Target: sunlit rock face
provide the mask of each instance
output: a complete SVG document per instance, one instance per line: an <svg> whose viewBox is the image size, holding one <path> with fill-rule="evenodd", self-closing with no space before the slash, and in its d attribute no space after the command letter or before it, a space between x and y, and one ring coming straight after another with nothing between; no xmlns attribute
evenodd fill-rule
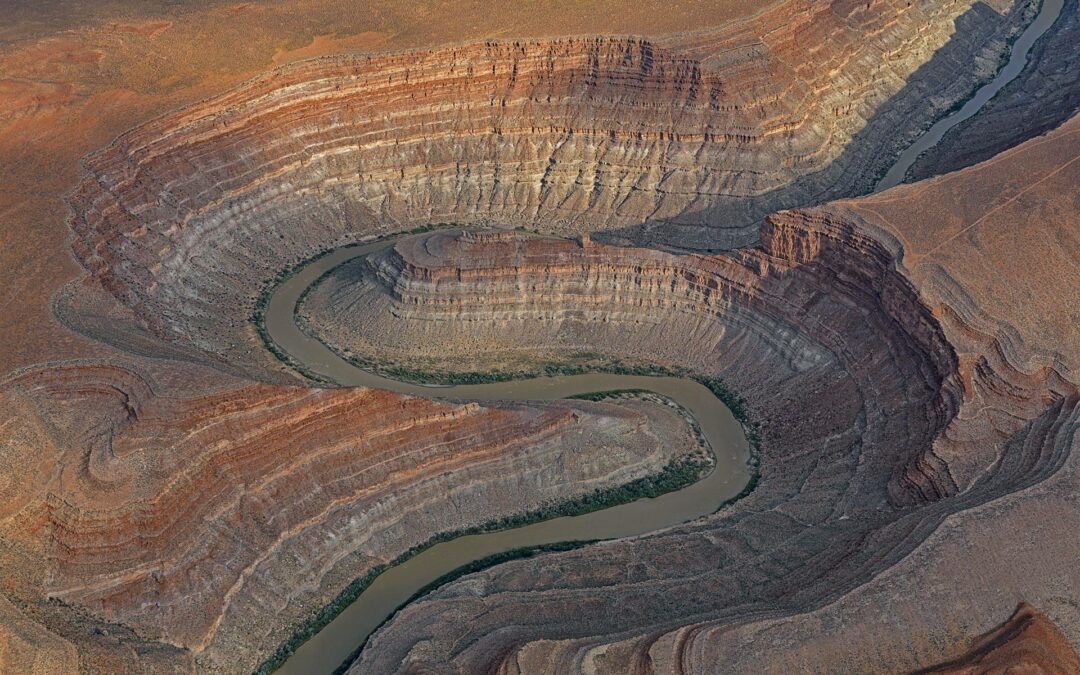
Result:
<svg viewBox="0 0 1080 675"><path fill-rule="evenodd" d="M686 348L688 364L725 378L744 394L763 423L760 485L751 496L710 518L643 538L501 566L448 586L409 606L374 636L353 670L466 672L495 667L512 673L558 670L643 671L707 672L718 660L780 669L788 654L760 649L776 640L819 645L798 653L825 668L889 669L921 663L899 653L860 653L842 645L848 631L820 637L820 622L805 615L831 602L849 603L837 612L870 612L857 598L875 593L877 607L901 604L920 622L928 612L943 616L931 623L989 630L1001 600L982 592L988 582L1053 599L1054 581L1040 588L1008 564L992 564L978 580L953 580L960 601L940 607L937 595L892 579L869 582L894 565L934 580L975 563L960 549L944 560L930 552L949 542L980 542L988 503L1013 519L1051 498L1059 505L1051 526L1065 542L1078 513L1064 505L1075 486L1080 403L1075 371L1080 348L1058 308L1061 289L1080 289L1080 270L1069 252L1077 250L1076 206L1067 198L1078 136L1076 118L1062 130L955 176L857 201L770 215L761 229L761 247L723 256L689 256L497 235L434 235L407 243L327 277L308 301L309 328L342 349L374 349L390 359L439 341L442 329L489 341L498 349L572 348L583 331L600 350L631 358ZM1029 563L1049 580L1071 575L1067 553L1032 552ZM1012 255L1054 271L1054 285L1029 278L1024 265L1002 264ZM1029 248L1017 253L1001 233L1019 221ZM1074 634L1080 618L1066 610L1056 617ZM780 333L799 335L779 350L767 337ZM358 322L366 307L374 308L370 326ZM1029 208L1046 216L1039 223L1023 217ZM679 328L667 334L655 327L666 322ZM968 201L972 193L989 195L983 203ZM921 655L948 653L940 644Z"/></svg>
<svg viewBox="0 0 1080 675"><path fill-rule="evenodd" d="M1009 36L1030 13L1028 4L1001 7L1002 13L958 0L949 2L779 3L751 19L703 33L668 38L594 37L473 44L423 52L307 61L268 74L221 96L138 127L86 161L87 177L71 196L75 254L82 264L156 333L220 357L222 366L270 378L277 368L246 325L259 293L280 270L323 249L362 237L439 221L523 225L564 233L608 229L612 238L713 250L755 243L761 217L778 208L815 202L867 189L904 141L994 68Z"/></svg>
<svg viewBox="0 0 1080 675"><path fill-rule="evenodd" d="M8 446L0 455L7 477L0 495L8 540L28 555L45 557L48 596L134 630L139 638L117 633L127 643L160 642L196 656L202 667L232 671L253 669L304 621L354 579L440 533L476 526L659 472L669 461L697 450L700 442L678 413L643 401L621 403L558 402L528 406L441 403L370 389L325 390L258 384L187 397L157 395L153 384L124 368L102 365L73 365L30 372L0 387L0 419L6 438L34 443L43 449L36 462L20 462Z"/></svg>
<svg viewBox="0 0 1080 675"><path fill-rule="evenodd" d="M353 578L435 534L650 473L692 445L686 426L669 411L643 404L478 405L441 403L364 390L305 388L265 349L250 320L274 277L308 257L338 245L441 221L592 236L587 243L444 233L414 239L331 274L304 305L309 329L342 351L451 369L476 368L478 350L554 360L584 350L720 376L744 397L761 428L760 481L751 496L713 516L641 538L503 565L446 586L404 610L374 636L355 666L357 672L707 672L719 662L741 671L786 670L772 650L817 639L823 647L799 663L822 670L899 670L955 657L938 643L913 657L853 651L850 615L909 602L889 639L911 637L916 617L937 633L979 634L1000 621L1002 598L970 593L970 570L1040 605L1075 639L1080 618L1051 603L1055 563L1032 554L1030 574L1018 575L1016 559L953 552L951 573L937 565L941 531L977 551L986 514L1032 522L1028 496L1065 501L1076 479L1077 345L1068 339L1077 294L1076 170L1054 160L1076 150L1077 122L992 164L873 198L809 207L867 189L909 137L991 72L1031 5L874 2L781 2L723 29L667 38L593 37L470 44L422 52L303 61L130 131L85 161L86 176L70 195L73 254L90 275L57 297L55 311L66 324L130 353L176 361L162 381L121 364L71 363L21 372L0 383L1 449L41 447L31 463L14 450L3 456L4 562L42 593L28 601L10 643L54 645L67 666L89 658L118 672L146 662L162 670L242 670L256 666ZM1066 547L1078 514L1056 502L1052 527ZM428 508L449 492L471 506L451 512ZM889 580L896 568L918 581Z"/></svg>

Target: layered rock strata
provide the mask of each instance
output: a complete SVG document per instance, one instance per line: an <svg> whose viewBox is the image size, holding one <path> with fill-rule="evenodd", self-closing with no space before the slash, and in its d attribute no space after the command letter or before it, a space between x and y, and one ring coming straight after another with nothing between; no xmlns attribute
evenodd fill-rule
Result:
<svg viewBox="0 0 1080 675"><path fill-rule="evenodd" d="M4 570L36 576L26 584L52 600L28 598L21 614L31 637L7 639L15 645L34 644L33 630L84 654L108 650L114 661L88 661L96 671L125 670L137 667L156 670L200 668L232 672L251 670L354 579L440 533L475 526L659 472L672 459L698 450L698 439L676 411L642 401L508 405L449 404L366 389L327 390L244 384L193 396L162 395L155 384L128 369L102 364L74 364L31 371L4 382L0 394L3 476L0 491ZM17 448L38 448L31 462Z"/></svg>
<svg viewBox="0 0 1080 675"><path fill-rule="evenodd" d="M405 338L486 322L514 345L530 332L510 328L520 322L557 341L540 326L552 319L603 332L603 322L560 309L558 299L588 295L612 307L609 338L597 343L617 355L664 354L670 342L694 355L697 369L722 376L744 394L763 423L761 482L752 496L712 517L652 535L504 565L451 584L405 608L370 640L353 672L552 672L704 672L720 661L737 670L783 670L789 654L773 645L818 641L812 669L894 670L928 665L949 655L942 637L959 625L988 630L1000 599L987 588L1025 588L1053 605L1067 636L1080 638L1080 617L1055 599L1053 582L999 576L1015 562L988 565L965 559L959 550L944 560L932 552L983 532L987 509L1010 516L1053 498L1064 541L1079 515L1067 496L1075 490L1080 401L1076 378L1080 347L1075 331L1080 273L1076 205L1067 187L1079 180L1080 128L1076 119L1054 134L956 176L858 202L772 215L761 230L762 247L721 257L686 256L522 240L488 242L504 249L493 264L468 238L401 247L369 263L376 278L354 286L370 298L373 283L386 295L378 323L400 327ZM879 617L891 604L910 606L894 594L912 583L882 572L895 565L910 569L964 599L910 608L911 622L889 640L909 640L916 630L935 632L921 652L853 653L841 619L823 636L804 612L841 613L847 606ZM1014 235L1029 243L1023 254L1054 270L1055 287L1032 280L1014 257ZM1055 563L1031 552L1041 575L1074 574L1068 543ZM950 562L981 566L992 579L941 576ZM799 334L788 351L775 346L768 334ZM653 317L690 331L656 331ZM335 280L339 302L354 268ZM471 293L484 278L491 292L486 299ZM655 271L665 270L667 283L657 288ZM880 597L869 606L858 601L876 592ZM971 191L994 195L981 203Z"/></svg>
<svg viewBox="0 0 1080 675"><path fill-rule="evenodd" d="M1000 626L974 640L969 650L959 658L945 663L918 671L918 675L943 674L956 675L993 675L1009 673L1028 673L1063 674L1080 672L1080 657L1058 629L1039 611L1027 603L1021 603L1011 617Z"/></svg>
<svg viewBox="0 0 1080 675"><path fill-rule="evenodd" d="M921 156L909 171L907 180L914 181L955 170L983 161L1024 141L1052 130L1071 117L1080 109L1080 50L1076 50L1076 41L1080 33L1080 1L1067 0L1057 21L1032 49L1026 66L1017 79L1004 88L971 119L950 132L936 145Z"/></svg>
<svg viewBox="0 0 1080 675"><path fill-rule="evenodd" d="M965 0L855 3L793 0L773 5L752 18L711 31L655 40L633 37L590 37L464 45L425 52L307 61L284 67L216 98L141 126L86 161L87 176L71 196L75 255L97 280L158 334L220 357L220 365L266 378L278 372L246 322L264 285L284 268L329 247L378 233L447 220L524 224L565 232L628 227L622 238L700 248L722 248L754 242L760 217L776 208L851 194L869 186L906 139L897 129L915 133L993 72L1013 35L1033 12L1030 3L986 5Z"/></svg>
<svg viewBox="0 0 1080 675"><path fill-rule="evenodd" d="M381 307L374 329L394 325L413 343L451 344L447 331L518 354L566 355L594 343L601 352L719 374L746 396L763 427L761 485L750 498L716 516L646 537L505 565L449 585L405 610L374 637L357 670L700 671L724 662L736 670L786 670L768 656L784 648L820 669L859 670L925 666L955 656L940 636L988 630L1004 605L943 559L992 575L995 587L1025 591L1075 641L1080 620L1053 597L1055 564L1037 555L1021 580L1015 558L973 558L992 518L1009 518L1015 533L1044 513L1065 525L1080 521L1068 492L1075 483L1076 383L1075 307L1059 299L1078 296L1076 217L1074 168L1053 160L1075 145L1076 123L1053 135L1056 152L1019 150L1021 161L891 193L886 198L760 218L771 209L859 192L910 137L992 71L1032 6L956 2L783 2L720 30L662 39L581 38L465 45L418 53L328 59L295 64L131 131L86 161L87 175L71 196L74 253L90 275L55 304L67 324L146 357L198 361L261 380L286 380L248 321L268 283L291 265L337 244L442 220L528 226L563 232L609 229L612 239L705 249L762 243L730 254L684 256L603 246L435 239L431 251L403 247L379 259L382 277L350 311L343 277L326 301L356 325L364 307ZM474 495L476 509L455 513L456 527L499 514L512 490L514 507L622 479L665 462L654 446L666 424L655 411L566 405L477 408L354 391L318 391L217 380L213 391L164 394L131 369L48 367L4 382L5 448L46 448L30 462L11 449L3 566L24 575L0 606L12 655L49 644L53 669L237 669L255 664L348 580L448 525L420 509L399 520L381 504L430 505L434 491ZM892 651L856 651L872 635L843 616L877 617L895 605L908 609L878 641ZM920 622L934 639L917 654L898 646ZM473 277L425 279L422 271L451 269L450 250ZM519 267L483 263L487 246L517 257ZM1034 283L1023 272L1051 265L1057 287ZM395 349L378 330L354 347ZM466 355L431 352L428 360L466 367ZM1072 538L1046 536L1068 562ZM116 299L124 307L105 317L94 308ZM565 421L575 415L590 431L580 438ZM357 473L377 464L383 472L366 484ZM581 463L559 461L567 448L581 450ZM618 438L617 465L601 462ZM541 469L567 466L557 480Z"/></svg>

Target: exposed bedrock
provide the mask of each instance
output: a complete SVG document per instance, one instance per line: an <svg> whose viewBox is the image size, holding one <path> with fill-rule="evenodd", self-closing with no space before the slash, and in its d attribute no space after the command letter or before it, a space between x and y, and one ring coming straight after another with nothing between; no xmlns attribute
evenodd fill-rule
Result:
<svg viewBox="0 0 1080 675"><path fill-rule="evenodd" d="M428 235L330 275L307 301L311 326L392 358L410 350L435 360L445 347L439 333L467 336L473 348L574 350L583 335L600 352L663 361L678 350L696 370L720 375L746 396L763 427L761 481L752 496L711 517L651 535L503 565L453 583L406 607L371 639L354 672L706 672L729 658L737 671L780 666L755 645L769 645L767 630L735 649L726 639L732 626L768 624L839 600L914 553L944 523L961 523L984 505L1035 489L1074 491L1073 459L1080 414L1075 368L1080 349L1075 332L1063 327L1064 341L1048 339L1053 322L1024 322L1024 313L1055 312L1064 321L1074 314L1080 271L1070 251L1077 251L1076 208L1063 187L1078 177L1071 158L1078 134L1075 120L1043 142L949 179L857 202L771 215L761 229L761 248L708 257L491 235ZM1022 265L995 265L1012 248L1002 232L1017 219L1045 236L1024 239L1055 273L1055 288L1025 279ZM943 660L948 647L934 642L915 661L870 660L843 647L818 654L822 667L891 670ZM983 631L991 611L985 598L970 620ZM805 640L812 624L791 618L793 638ZM987 202L966 202L975 188L995 195ZM1076 639L1080 617L1068 616L1067 633ZM927 610L957 620L953 605ZM926 219L937 213L954 215L934 225ZM329 329L331 313L346 326ZM1042 214L1033 221L1015 208Z"/></svg>
<svg viewBox="0 0 1080 675"><path fill-rule="evenodd" d="M774 209L851 195L869 186L906 141L990 74L1033 5L947 2L792 2L715 31L658 39L594 37L462 45L427 52L303 61L130 131L86 161L87 175L71 196L74 253L91 276L55 299L57 312L68 324L142 356L198 361L265 381L287 379L249 321L270 281L292 265L330 247L419 225L452 221L573 233L602 229L611 240L702 249L754 246L715 256L485 235L466 240L442 234L411 241L329 277L306 307L312 327L343 350L440 367L477 368L467 349L491 348L511 359L564 357L586 349L719 375L748 399L763 435L760 487L749 497L714 516L651 535L499 566L460 580L409 606L373 638L356 668L368 671L701 671L733 654L726 640L739 631L743 671L768 650L763 623L784 622L800 638L798 616L845 601L903 562L922 559L929 539L974 511L1049 484L1070 470L1077 427L1076 345L1061 342L1077 312L1055 308L1053 298L1078 297L1076 205L1060 198L1079 177L1045 150L1022 167L967 182L935 181L860 202L763 216ZM83 364L28 372L3 383L4 433L28 439L8 447L49 447L30 464L14 453L4 493L5 530L21 534L1 550L29 580L16 585L57 599L11 609L26 640L72 640L57 653L115 641L103 654L155 654L164 667L236 670L256 664L352 578L432 535L653 471L693 440L675 413L645 404L456 405L376 393L234 383L204 393L166 394L132 370ZM1011 246L1013 208L1029 209L1023 247ZM1025 270L1054 263L1057 287L1029 282ZM1051 136L1059 151L1077 135L1074 124ZM941 648L920 655L921 666L953 656ZM975 621L992 616L976 599ZM1080 622L1060 626L1074 640Z"/></svg>
<svg viewBox="0 0 1080 675"><path fill-rule="evenodd" d="M141 669L191 668L193 657L202 668L231 672L250 671L290 636L299 623L334 598L349 582L439 533L479 525L659 472L670 460L698 450L697 437L673 409L643 401L509 405L449 404L366 389L330 390L251 384L193 396L160 395L153 384L128 369L102 364L72 364L31 371L4 383L0 392L0 427L7 442L1 446L0 516L5 544L2 555L8 581L27 602L21 622L86 657L98 647L112 654L113 662L91 662L101 672L127 670L124 653L146 653ZM18 447L39 449L31 462ZM35 601L39 592L61 603Z"/></svg>
<svg viewBox="0 0 1080 675"><path fill-rule="evenodd" d="M755 242L761 217L778 208L817 202L866 190L910 137L995 71L1009 40L1033 13L1032 2L979 4L964 0L829 2L791 0L721 29L666 38L590 37L464 45L423 52L307 61L282 68L210 100L135 128L86 161L87 176L70 197L75 255L107 290L133 309L138 320L168 339L220 357L221 367L272 378L280 369L261 347L247 322L261 289L285 267L329 247L371 235L439 221L483 222L569 232L618 228L617 239L717 250Z"/></svg>
<svg viewBox="0 0 1080 675"><path fill-rule="evenodd" d="M1030 138L1043 134L1055 128L1080 110L1080 51L1075 47L1080 34L1080 0L1066 0L1060 17L1033 48L1026 66L1018 78L1003 89L972 118L950 132L935 146L921 156L909 171L907 179L913 181L959 169L987 159Z"/></svg>
<svg viewBox="0 0 1080 675"><path fill-rule="evenodd" d="M740 391L764 387L766 377L774 387L790 391L793 382L808 381L808 391L837 402L838 418L793 398L790 409L811 411L824 433L844 429L856 440L896 423L908 426L894 441L893 462L931 439L955 413L958 384L951 380L956 357L908 282L893 270L892 252L848 221L812 216L771 216L762 230L763 247L724 256L675 255L653 250L531 238L513 233L434 234L399 242L395 247L339 268L314 289L301 310L312 331L336 350L398 365L467 369L479 367L476 354L509 354L527 360L530 353L562 355L584 351L680 366L722 376ZM928 452L894 476L892 500L905 504L950 494L956 488L948 471ZM879 482L852 490L873 502L885 485ZM917 420L883 420L908 404ZM781 415L763 415L772 425ZM804 425L797 411L791 424Z"/></svg>
<svg viewBox="0 0 1080 675"><path fill-rule="evenodd" d="M1080 672L1080 657L1068 641L1046 616L1027 603L1021 603L1010 618L999 626L974 640L969 650L957 659L918 671L915 675L1003 675L1007 673L1028 673L1063 674Z"/></svg>

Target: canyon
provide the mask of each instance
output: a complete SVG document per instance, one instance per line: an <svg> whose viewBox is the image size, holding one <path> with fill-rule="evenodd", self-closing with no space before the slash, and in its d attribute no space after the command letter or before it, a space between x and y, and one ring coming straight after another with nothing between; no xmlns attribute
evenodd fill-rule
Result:
<svg viewBox="0 0 1080 675"><path fill-rule="evenodd" d="M282 617L303 617L330 602L344 584L441 532L465 528L591 492L597 485L625 483L660 470L668 461L697 449L697 441L680 417L663 406L626 401L621 405L581 402L517 406L437 403L368 389L319 390L252 385L199 396L160 395L154 384L123 368L74 365L27 373L4 384L3 425L14 438L54 449L54 455L7 476L5 513L25 555L48 556L47 592L62 605L89 608L102 622L119 623L145 640L199 651L207 668L233 670L284 642ZM88 428L79 422L90 414L98 419Z"/></svg>
<svg viewBox="0 0 1080 675"><path fill-rule="evenodd" d="M437 222L542 223L543 230L562 233L611 228L610 237L685 247L724 248L756 241L758 219L776 208L868 189L889 158L878 124L893 143L899 117L909 129L927 125L937 110L920 105L932 89L943 110L969 91L979 76L947 65L922 74L920 54L976 56L991 73L1008 42L980 40L978 48L948 41L952 21L961 16L993 34L1015 30L1027 4L991 18L958 2L850 11L842 17L830 5L782 4L744 24L685 38L668 48L640 38L588 38L471 45L409 54L302 61L253 80L235 90L134 129L86 161L87 175L70 197L76 259L151 330L252 375L268 377L279 365L260 347L246 319L263 287L281 270L314 254L369 236ZM809 55L795 43L801 28L831 35L826 53ZM938 31L905 31L910 24L938 26ZM848 26L858 20L872 23L856 32ZM856 82L875 83L862 91L853 89ZM768 50L754 47L767 34Z"/></svg>
<svg viewBox="0 0 1080 675"><path fill-rule="evenodd" d="M683 628L701 614L722 616L721 627L823 604L846 591L843 580L869 579L907 554L953 513L975 507L1062 470L1077 426L1077 388L1070 378L1078 344L1046 342L1032 327L1069 334L1068 326L1002 323L974 293L993 276L956 279L941 272L934 258L964 246L937 229L924 245L911 215L880 197L812 211L784 212L766 218L759 247L721 256L681 255L583 242L541 240L514 233L432 233L337 268L314 287L300 311L310 330L342 353L372 355L377 361L439 369L473 369L475 354L492 348L557 355L584 345L613 356L664 363L681 356L682 363L730 382L762 420L761 480L753 494L714 516L655 535L556 555L542 564L560 571L539 589L529 580L545 576L531 561L503 564L475 580L455 582L406 607L374 637L355 667L358 672L395 669L471 672L497 662L526 671L590 669L623 672L645 659L683 659L655 644L672 626ZM1071 288L1076 282L1075 238L1060 250L1034 250ZM1049 311L1055 296L1031 289L1025 306L995 302L992 312ZM1059 207L1055 194L1076 175L1057 176L1056 166L1038 192ZM1000 238L987 246L967 227L983 259L1002 255ZM1075 130L1042 141L1042 152L1075 141ZM943 207L956 186L925 186ZM988 178L991 169L969 170L968 187ZM605 641L631 628L647 639ZM778 577L761 570L779 564L786 572ZM995 279L994 284L1024 284L1020 279ZM627 585L636 588L632 600L621 593Z"/></svg>
<svg viewBox="0 0 1080 675"><path fill-rule="evenodd" d="M951 132L931 150L919 158L908 173L908 179L919 180L955 170L987 159L1004 150L1057 127L1080 110L1080 78L1075 77L1078 55L1071 42L1080 26L1080 13L1075 2L1065 2L1060 19L1049 29L1045 39L1038 42L1021 75L983 107L974 119Z"/></svg>
<svg viewBox="0 0 1080 675"><path fill-rule="evenodd" d="M428 34L357 23L302 45L261 37L287 8L209 3L182 14L111 18L97 27L56 30L27 22L25 42L0 45L4 79L0 160L24 198L4 210L9 340L0 385L0 670L15 672L248 672L276 667L382 571L445 537L551 509L656 476L682 459L732 451L704 445L691 417L656 396L626 395L593 400L475 400L431 387L404 392L334 380L283 352L265 327L272 292L322 256L387 237L387 245L327 270L295 305L297 326L345 360L391 377L501 377L614 368L716 381L752 443L749 488L717 511L650 532L480 566L407 602L361 646L348 672L716 672L989 672L1017 667L1075 670L1080 633L1076 594L1080 326L1080 126L1071 71L1078 3L1069 0L1016 82L914 164L910 184L867 195L905 146L994 74L1039 7L1033 2L783 0L755 9L693 3L661 20L598 6L572 24L596 32L572 36L560 18L535 19L530 8L491 10L513 37L482 39L457 26L472 10L370 20L434 26ZM184 61L190 36L217 24L250 30L266 61L238 49L236 71L214 66L201 86L147 76L134 45L161 45L162 58ZM331 1L310 6L311 17L342 13ZM230 61L223 41L199 58ZM88 109L114 126L86 127Z"/></svg>

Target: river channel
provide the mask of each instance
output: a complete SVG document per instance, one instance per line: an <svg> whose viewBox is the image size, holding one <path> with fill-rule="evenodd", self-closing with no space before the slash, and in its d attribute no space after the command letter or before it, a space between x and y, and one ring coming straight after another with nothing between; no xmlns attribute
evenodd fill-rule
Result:
<svg viewBox="0 0 1080 675"><path fill-rule="evenodd" d="M434 546L380 574L363 593L328 625L299 647L277 672L292 674L331 673L365 641L369 635L419 590L460 566L512 549L566 541L608 539L645 534L712 513L742 490L750 478L748 445L741 428L729 410L705 387L692 379L604 374L565 376L483 384L434 387L393 380L356 367L301 331L294 322L294 309L304 291L324 273L345 262L393 244L394 239L343 247L297 270L273 292L265 316L265 329L277 346L308 369L342 385L382 388L405 394L461 400L490 401L552 400L585 393L618 389L646 389L673 399L693 415L716 456L716 466L707 477L685 488L651 499L645 499L578 516L562 517L499 532L463 536ZM1043 0L1038 15L1014 42L1008 63L958 110L935 123L909 146L875 187L878 192L900 184L918 157L941 141L947 132L974 115L1023 71L1031 48L1059 17L1065 0Z"/></svg>
<svg viewBox="0 0 1080 675"><path fill-rule="evenodd" d="M705 478L681 490L577 516L560 517L517 528L456 538L436 545L380 574L362 594L327 626L298 648L277 672L303 674L332 672L389 616L423 587L465 564L511 549L566 541L620 538L648 533L712 513L743 489L750 477L748 444L739 423L719 399L707 388L693 379L596 373L470 385L428 386L394 380L356 367L296 327L294 309L305 289L328 271L352 259L392 245L393 239L375 243L343 247L300 268L273 292L265 313L264 328L277 346L307 368L342 385L374 387L412 395L460 400L489 401L551 400L587 393L620 389L646 389L675 400L696 419L716 458L715 467Z"/></svg>
<svg viewBox="0 0 1080 675"><path fill-rule="evenodd" d="M989 83L982 86L955 112L939 120L921 135L901 155L875 187L874 192L886 190L903 182L907 172L922 154L939 143L948 131L974 116L1004 87L1018 77L1026 65L1029 52L1035 43L1059 17L1065 0L1043 0L1038 14L1013 44L1008 62Z"/></svg>

